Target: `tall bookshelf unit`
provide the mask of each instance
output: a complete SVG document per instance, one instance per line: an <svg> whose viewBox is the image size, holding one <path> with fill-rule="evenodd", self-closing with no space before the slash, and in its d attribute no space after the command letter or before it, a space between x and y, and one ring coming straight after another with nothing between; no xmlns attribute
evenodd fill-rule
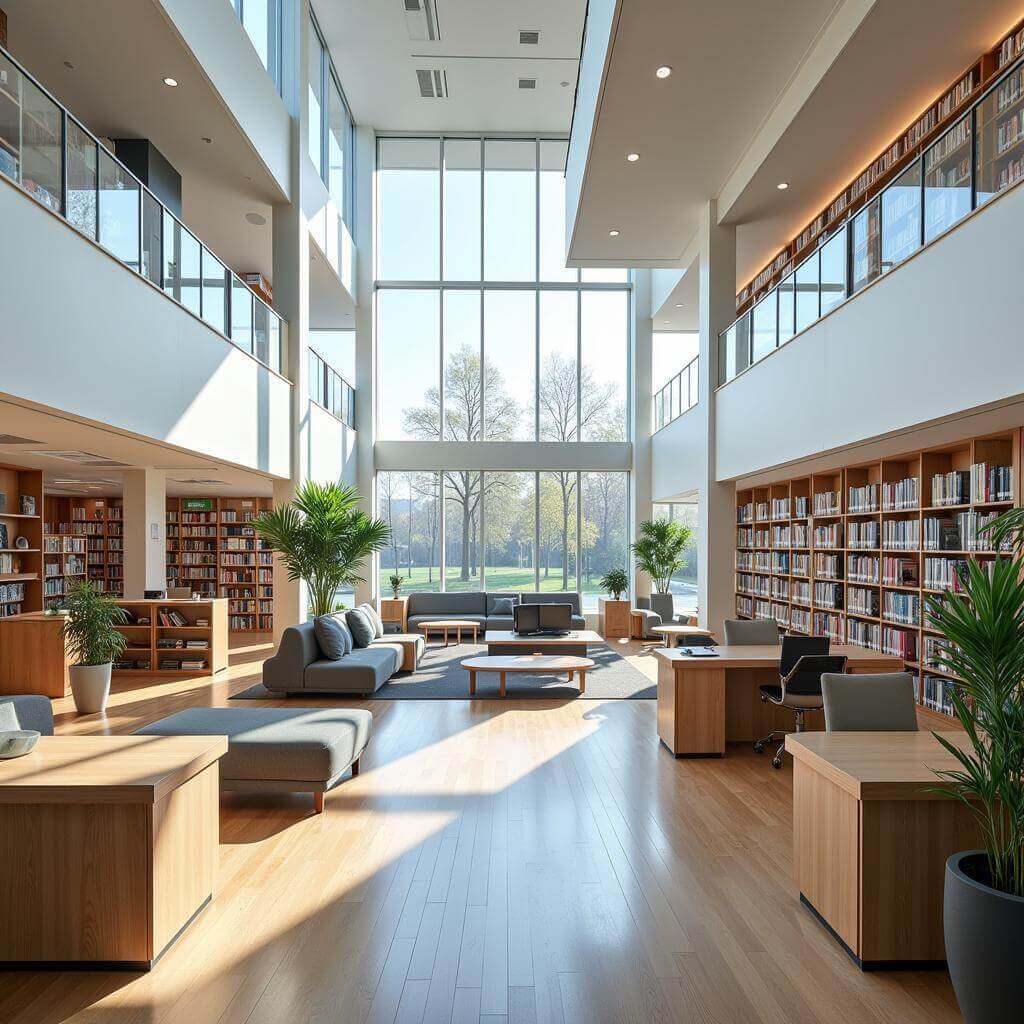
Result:
<svg viewBox="0 0 1024 1024"><path fill-rule="evenodd" d="M167 586L186 586L206 597L224 597L228 599L228 621L231 632L270 632L273 628L272 552L256 534L252 521L259 513L271 507L271 499L259 497L223 497L219 498L167 498Z"/></svg>
<svg viewBox="0 0 1024 1024"><path fill-rule="evenodd" d="M953 714L948 690L957 680L937 663L944 638L925 623L924 598L957 588L955 567L959 561L992 561L997 555L977 533L986 522L1021 501L1021 429L995 434L757 487L737 490L736 613L742 618L775 618L789 633L821 635L903 657L908 670L916 675L917 702L928 712L942 717Z"/></svg>
<svg viewBox="0 0 1024 1024"><path fill-rule="evenodd" d="M63 607L71 582L88 579L105 593L118 597L123 596L123 535L122 506L120 497L89 497L46 495L44 504L45 514L43 539L44 587L44 607Z"/></svg>
<svg viewBox="0 0 1024 1024"><path fill-rule="evenodd" d="M43 486L41 472L8 466L0 466L0 494L4 495L0 507L0 564L0 617L42 610L42 539ZM35 511L30 513L22 511L22 497L31 498ZM23 538L23 546L18 546L18 538Z"/></svg>

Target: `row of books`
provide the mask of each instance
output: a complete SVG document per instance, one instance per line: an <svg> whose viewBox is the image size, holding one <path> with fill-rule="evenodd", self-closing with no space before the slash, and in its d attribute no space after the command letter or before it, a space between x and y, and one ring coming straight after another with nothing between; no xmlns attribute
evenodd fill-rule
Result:
<svg viewBox="0 0 1024 1024"><path fill-rule="evenodd" d="M159 669L165 671L203 671L208 667L206 659L198 658L164 659L159 662Z"/></svg>
<svg viewBox="0 0 1024 1024"><path fill-rule="evenodd" d="M792 555L792 562L791 571L793 575L806 577L810 575L810 557L809 553L798 553L794 552Z"/></svg>
<svg viewBox="0 0 1024 1024"><path fill-rule="evenodd" d="M847 525L848 536L847 541L849 548L859 548L878 549L880 533L878 520L868 520L864 521L852 520Z"/></svg>
<svg viewBox="0 0 1024 1024"><path fill-rule="evenodd" d="M858 487L849 487L848 492L848 513L870 513L878 510L879 494L879 485L873 483Z"/></svg>
<svg viewBox="0 0 1024 1024"><path fill-rule="evenodd" d="M799 522L793 523L791 528L792 546L798 548L808 548L809 532L807 522Z"/></svg>
<svg viewBox="0 0 1024 1024"><path fill-rule="evenodd" d="M918 550L920 546L920 522L916 519L910 519L900 520L888 519L883 521L882 540L882 547L887 550Z"/></svg>
<svg viewBox="0 0 1024 1024"><path fill-rule="evenodd" d="M918 477L907 477L900 480L882 484L882 510L899 510L916 509L919 505L920 495Z"/></svg>
<svg viewBox="0 0 1024 1024"><path fill-rule="evenodd" d="M0 574L15 574L21 572L21 556L9 553L0 553Z"/></svg>
<svg viewBox="0 0 1024 1024"><path fill-rule="evenodd" d="M770 594L772 598L782 601L788 601L790 588L788 579L771 578L770 583Z"/></svg>
<svg viewBox="0 0 1024 1024"><path fill-rule="evenodd" d="M234 631L252 631L269 632L273 630L273 614L265 615L229 615L229 628Z"/></svg>
<svg viewBox="0 0 1024 1024"><path fill-rule="evenodd" d="M952 590L957 591L961 590L960 573L966 571L967 561L963 559L927 557L924 560L924 577L923 584L925 589L934 590Z"/></svg>
<svg viewBox="0 0 1024 1024"><path fill-rule="evenodd" d="M843 608L843 587L841 583L815 582L814 587L814 603L816 607L839 609Z"/></svg>
<svg viewBox="0 0 1024 1024"><path fill-rule="evenodd" d="M843 547L843 531L841 522L833 522L826 524L814 526L814 547L833 549Z"/></svg>
<svg viewBox="0 0 1024 1024"><path fill-rule="evenodd" d="M875 650L881 650L881 626L877 623L867 622L853 618L848 618L846 625L847 642Z"/></svg>
<svg viewBox="0 0 1024 1024"><path fill-rule="evenodd" d="M5 604L18 603L24 601L25 588L24 583L6 583L0 585L0 602Z"/></svg>
<svg viewBox="0 0 1024 1024"><path fill-rule="evenodd" d="M832 491L830 492L819 492L814 494L813 499L813 512L814 516L823 516L836 515L840 514L840 496L838 492Z"/></svg>
<svg viewBox="0 0 1024 1024"><path fill-rule="evenodd" d="M750 527L737 527L737 547L743 548L746 547L752 547L754 542L754 530Z"/></svg>
<svg viewBox="0 0 1024 1024"><path fill-rule="evenodd" d="M794 514L796 518L807 518L809 514L809 500L807 496L796 496L794 499Z"/></svg>
<svg viewBox="0 0 1024 1024"><path fill-rule="evenodd" d="M156 647L163 650L176 649L193 649L195 650L204 649L208 646L208 642L204 639L188 639L159 637L156 642Z"/></svg>
<svg viewBox="0 0 1024 1024"><path fill-rule="evenodd" d="M790 518L790 502L789 498L773 498L771 501L771 519L786 519Z"/></svg>
<svg viewBox="0 0 1024 1024"><path fill-rule="evenodd" d="M1014 497L1014 482L1012 466L990 465L984 462L971 465L971 500L976 503L1012 501Z"/></svg>
<svg viewBox="0 0 1024 1024"><path fill-rule="evenodd" d="M931 503L934 506L969 504L971 489L971 473L966 470L954 470L946 473L933 475L931 483Z"/></svg>
<svg viewBox="0 0 1024 1024"><path fill-rule="evenodd" d="M838 643L844 642L845 631L842 616L834 612L814 612L812 620L814 634L827 636Z"/></svg>
<svg viewBox="0 0 1024 1024"><path fill-rule="evenodd" d="M791 585L791 600L795 603L810 606L811 602L811 586L809 582L797 581L793 581Z"/></svg>
<svg viewBox="0 0 1024 1024"><path fill-rule="evenodd" d="M944 671L948 670L944 656L951 652L954 646L946 637L929 635L925 635L923 640L922 663L924 667Z"/></svg>
<svg viewBox="0 0 1024 1024"><path fill-rule="evenodd" d="M842 567L839 555L832 555L817 553L814 557L814 573L816 578L833 579L842 579Z"/></svg>
<svg viewBox="0 0 1024 1024"><path fill-rule="evenodd" d="M789 526L773 526L771 532L770 545L774 548L783 548L788 549L791 545L791 530Z"/></svg>
<svg viewBox="0 0 1024 1024"><path fill-rule="evenodd" d="M740 596L736 600L736 606L737 614L748 618L753 618L753 608L751 598Z"/></svg>
<svg viewBox="0 0 1024 1024"><path fill-rule="evenodd" d="M918 558L885 557L882 561L882 581L884 585L914 587L918 586Z"/></svg>
<svg viewBox="0 0 1024 1024"><path fill-rule="evenodd" d="M846 576L848 581L855 582L872 583L877 584L879 580L879 558L875 556L847 554Z"/></svg>
<svg viewBox="0 0 1024 1024"><path fill-rule="evenodd" d="M879 617L879 606L877 590L851 586L847 590L847 612L872 617Z"/></svg>
<svg viewBox="0 0 1024 1024"><path fill-rule="evenodd" d="M754 521L754 507L753 502L750 502L738 507L737 512L737 522L741 524L750 523Z"/></svg>
<svg viewBox="0 0 1024 1024"><path fill-rule="evenodd" d="M920 613L921 603L919 594L902 591L883 591L883 618L909 625L918 625L920 621Z"/></svg>
<svg viewBox="0 0 1024 1024"><path fill-rule="evenodd" d="M904 660L917 661L917 633L894 627L882 627L882 649L884 653L903 658Z"/></svg>
<svg viewBox="0 0 1024 1024"><path fill-rule="evenodd" d="M765 521L771 519L770 506L769 502L757 502L755 505L755 520L760 521Z"/></svg>
<svg viewBox="0 0 1024 1024"><path fill-rule="evenodd" d="M790 609L790 625L792 630L805 633L809 633L811 628L811 613L812 612L794 607Z"/></svg>
<svg viewBox="0 0 1024 1024"><path fill-rule="evenodd" d="M922 692L920 696L920 702L927 708L953 717L955 711L951 696L957 684L955 681L941 677L927 674L922 677Z"/></svg>

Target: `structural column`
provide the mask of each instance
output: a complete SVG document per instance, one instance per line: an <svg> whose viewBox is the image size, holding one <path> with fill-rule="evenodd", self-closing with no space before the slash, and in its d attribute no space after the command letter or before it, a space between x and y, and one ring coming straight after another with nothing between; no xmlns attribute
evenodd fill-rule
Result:
<svg viewBox="0 0 1024 1024"><path fill-rule="evenodd" d="M633 304L630 341L631 349L630 365L632 369L631 391L633 458L629 537L635 539L640 523L653 517L652 466L652 400L653 372L652 368L653 328L651 301L651 273L647 269L634 272ZM634 596L649 597L653 588L650 576L634 568L633 575Z"/></svg>
<svg viewBox="0 0 1024 1024"><path fill-rule="evenodd" d="M166 587L166 476L163 470L125 470L123 477L123 529L124 597L128 599L142 599L146 590L163 591Z"/></svg>
<svg viewBox="0 0 1024 1024"><path fill-rule="evenodd" d="M704 448L698 488L698 610L700 624L721 634L724 620L734 616L735 500L733 483L719 483L717 477L715 388L719 375L718 333L735 319L736 250L734 227L718 224L717 202L712 200L701 212L699 271L699 365L698 382L699 402L707 423L707 442Z"/></svg>

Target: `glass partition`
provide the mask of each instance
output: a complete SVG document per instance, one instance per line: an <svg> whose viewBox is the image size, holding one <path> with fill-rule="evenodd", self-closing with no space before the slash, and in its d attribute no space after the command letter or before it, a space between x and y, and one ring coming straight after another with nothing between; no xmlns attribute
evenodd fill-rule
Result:
<svg viewBox="0 0 1024 1024"><path fill-rule="evenodd" d="M244 351L253 353L253 339L252 335L253 319L252 309L253 303L253 297L252 293L245 284L236 278L232 277L231 284L231 340Z"/></svg>
<svg viewBox="0 0 1024 1024"><path fill-rule="evenodd" d="M842 302L847 297L847 230L844 225L820 248L820 315L823 316Z"/></svg>
<svg viewBox="0 0 1024 1024"><path fill-rule="evenodd" d="M791 273L785 277L778 287L778 313L779 335L778 342L780 346L794 336L795 332L795 275Z"/></svg>
<svg viewBox="0 0 1024 1024"><path fill-rule="evenodd" d="M877 197L854 217L851 224L851 288L854 293L881 275L881 255L880 202Z"/></svg>
<svg viewBox="0 0 1024 1024"><path fill-rule="evenodd" d="M118 162L102 148L99 155L99 242L119 260L134 269L139 269L140 253L140 183Z"/></svg>
<svg viewBox="0 0 1024 1024"><path fill-rule="evenodd" d="M1017 182L1024 174L1024 125L1022 121L1022 83L1024 69L1019 68L1007 76L996 88L989 92L976 109L976 163L977 181L976 204L981 205Z"/></svg>
<svg viewBox="0 0 1024 1024"><path fill-rule="evenodd" d="M446 280L479 281L481 276L481 170L482 144L479 139L445 139L443 156L444 228L443 276Z"/></svg>
<svg viewBox="0 0 1024 1024"><path fill-rule="evenodd" d="M54 212L62 213L62 183L63 121L61 108L0 52L0 172L16 182L39 202Z"/></svg>
<svg viewBox="0 0 1024 1024"><path fill-rule="evenodd" d="M820 317L819 292L819 252L816 251L813 255L802 263L795 272L796 306L796 332L803 331Z"/></svg>
<svg viewBox="0 0 1024 1024"><path fill-rule="evenodd" d="M328 169L327 182L329 192L343 218L347 223L350 219L350 197L348 193L348 183L351 177L347 170L351 145L352 126L350 117L340 89L333 75L328 75Z"/></svg>
<svg viewBox="0 0 1024 1024"><path fill-rule="evenodd" d="M157 199L146 188L142 194L142 275L158 287L162 287L162 242L163 208Z"/></svg>
<svg viewBox="0 0 1024 1024"><path fill-rule="evenodd" d="M777 291L773 290L754 306L752 313L752 331L751 362L757 362L777 347L778 336L777 331Z"/></svg>
<svg viewBox="0 0 1024 1024"><path fill-rule="evenodd" d="M653 396L653 430L657 431L696 405L698 400L698 358L694 357L684 368L661 387ZM724 334L720 337L720 343L725 338Z"/></svg>
<svg viewBox="0 0 1024 1024"><path fill-rule="evenodd" d="M67 220L78 230L93 240L97 240L98 145L89 133L72 118L68 118L67 125ZM2 140L0 140L0 166L3 160ZM0 57L0 66L4 61Z"/></svg>
<svg viewBox="0 0 1024 1024"><path fill-rule="evenodd" d="M922 176L922 165L920 160L916 160L881 194L882 228L882 271L886 272L916 251L921 246Z"/></svg>
<svg viewBox="0 0 1024 1024"><path fill-rule="evenodd" d="M227 333L229 301L228 284L228 276L225 266L203 246L202 253L202 316L205 321L222 333Z"/></svg>
<svg viewBox="0 0 1024 1024"><path fill-rule="evenodd" d="M965 117L924 154L924 239L927 243L946 230L971 210L971 117Z"/></svg>
<svg viewBox="0 0 1024 1024"><path fill-rule="evenodd" d="M486 139L484 145L484 278L489 281L533 281L537 279L536 228L536 143L531 140L498 140Z"/></svg>

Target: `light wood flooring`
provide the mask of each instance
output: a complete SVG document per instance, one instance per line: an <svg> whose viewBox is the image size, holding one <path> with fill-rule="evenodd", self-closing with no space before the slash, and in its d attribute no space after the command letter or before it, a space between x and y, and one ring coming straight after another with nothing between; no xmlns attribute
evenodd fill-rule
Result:
<svg viewBox="0 0 1024 1024"><path fill-rule="evenodd" d="M791 772L736 746L724 760L675 760L657 741L653 701L491 701L351 702L374 711L375 731L358 777L327 794L325 814L313 816L310 797L228 794L222 797L220 863L214 900L151 973L0 973L0 1023L31 1024L65 1021L117 1024L261 1024L435 1022L498 1024L669 1022L688 1024L943 1024L961 1019L945 972L862 974L798 902L791 878ZM259 640L235 641L231 667L215 681L118 683L106 716L76 716L69 698L55 703L60 733L125 732L189 705L222 705L229 694L253 683L270 648ZM653 659L634 642L620 649L653 678Z"/></svg>

